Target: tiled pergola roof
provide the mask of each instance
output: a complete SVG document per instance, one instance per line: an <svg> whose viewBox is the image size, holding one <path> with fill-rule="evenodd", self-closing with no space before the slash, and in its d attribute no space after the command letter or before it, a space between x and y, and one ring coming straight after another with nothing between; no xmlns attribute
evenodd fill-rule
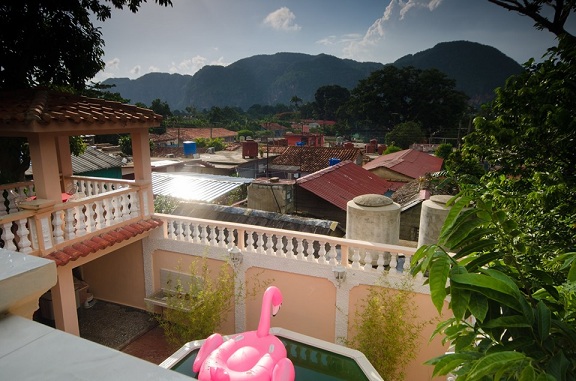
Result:
<svg viewBox="0 0 576 381"><path fill-rule="evenodd" d="M0 136L19 136L19 132L25 136L27 133L56 132L84 133L80 130L86 130L96 133L100 129L108 130L113 129L124 133L126 129L145 128L159 125L162 119L161 115L156 114L151 110L116 102L82 96L40 88L0 92Z"/></svg>

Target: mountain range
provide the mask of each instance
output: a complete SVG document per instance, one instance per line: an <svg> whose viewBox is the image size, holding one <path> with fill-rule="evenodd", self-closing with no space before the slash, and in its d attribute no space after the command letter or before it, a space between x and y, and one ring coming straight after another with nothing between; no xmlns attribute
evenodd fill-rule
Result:
<svg viewBox="0 0 576 381"><path fill-rule="evenodd" d="M102 82L107 85L114 85L113 92L118 92L132 103L141 102L149 106L155 98L167 102L172 110L183 110L188 106L205 109L228 106L246 109L255 104L266 105L289 104L292 97L297 96L305 102L313 101L316 90L324 85L337 85L351 89L371 73L384 67L383 63L369 62L359 62L323 54L311 55L300 53L277 53L270 55L258 55L242 59L227 66L205 66L193 75L150 73L136 79L122 78L110 78ZM465 41L442 42L432 48L413 54L405 56L390 64L400 67L411 66L421 69L436 68L456 81L456 88L467 94L474 105L479 105L493 98L495 88L504 85L507 78L522 71L522 66L495 48L477 43Z"/></svg>

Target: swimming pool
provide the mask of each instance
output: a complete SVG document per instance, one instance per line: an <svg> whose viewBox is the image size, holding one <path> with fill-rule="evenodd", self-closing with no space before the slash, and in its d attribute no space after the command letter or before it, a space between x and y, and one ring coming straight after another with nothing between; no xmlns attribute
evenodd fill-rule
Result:
<svg viewBox="0 0 576 381"><path fill-rule="evenodd" d="M382 379L364 355L359 351L284 329L280 328L271 328L270 333L278 337L286 346L288 357L294 363L297 381L382 381ZM160 366L192 377L196 376L191 367L204 340L187 343L170 357L160 364Z"/></svg>

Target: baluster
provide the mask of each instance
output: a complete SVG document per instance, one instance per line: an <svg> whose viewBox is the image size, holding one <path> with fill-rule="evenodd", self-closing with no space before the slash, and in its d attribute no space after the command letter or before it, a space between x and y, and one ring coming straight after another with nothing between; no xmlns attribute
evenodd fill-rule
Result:
<svg viewBox="0 0 576 381"><path fill-rule="evenodd" d="M2 233L0 237L4 243L4 247L3 248L8 250L17 251L17 248L13 241L14 239L14 235L11 230L12 226L12 222L7 222L2 224Z"/></svg>
<svg viewBox="0 0 576 381"><path fill-rule="evenodd" d="M167 234L168 238L172 239L176 239L174 226L176 223L176 222L172 220L168 220L170 221L167 221Z"/></svg>
<svg viewBox="0 0 576 381"><path fill-rule="evenodd" d="M304 254L304 250L303 241L302 239L296 239L297 245L297 253L296 258L299 260L306 260L306 258Z"/></svg>
<svg viewBox="0 0 576 381"><path fill-rule="evenodd" d="M196 225L193 225L192 237L192 241L195 243L199 243L200 241L200 234L198 225L194 224Z"/></svg>
<svg viewBox="0 0 576 381"><path fill-rule="evenodd" d="M410 266L411 256L405 255L404 256L404 262L402 267L404 275L405 274L410 274Z"/></svg>
<svg viewBox="0 0 576 381"><path fill-rule="evenodd" d="M269 256L275 256L274 246L274 242L276 235L274 234L269 234L271 235L267 235L268 240L267 238L266 252L265 254Z"/></svg>
<svg viewBox="0 0 576 381"><path fill-rule="evenodd" d="M215 227L210 227L209 240L209 246L218 246L216 239L216 236Z"/></svg>
<svg viewBox="0 0 576 381"><path fill-rule="evenodd" d="M133 192L131 193L130 194L130 207L128 212L129 214L129 218L135 217L139 217L140 215L140 203L139 199L138 194L137 192Z"/></svg>
<svg viewBox="0 0 576 381"><path fill-rule="evenodd" d="M305 241L308 245L303 247L305 247L305 254L308 261L311 262L318 263L318 258L316 258L315 254L314 241L312 241L307 240Z"/></svg>
<svg viewBox="0 0 576 381"><path fill-rule="evenodd" d="M294 249L293 238L289 237L286 237L286 257L291 258L295 257L294 256Z"/></svg>
<svg viewBox="0 0 576 381"><path fill-rule="evenodd" d="M64 240L62 227L63 221L62 222L63 217L61 212L57 210L57 212L52 213L52 217L53 237L56 244L62 243Z"/></svg>
<svg viewBox="0 0 576 381"><path fill-rule="evenodd" d="M364 264L363 269L367 271L372 270L372 258L371 251L367 250L364 249L365 252L364 257Z"/></svg>
<svg viewBox="0 0 576 381"><path fill-rule="evenodd" d="M110 226L114 224L113 219L112 208L111 199L107 198L101 201L102 208L103 222L105 226Z"/></svg>
<svg viewBox="0 0 576 381"><path fill-rule="evenodd" d="M74 226L75 218L74 214L75 208L73 207L74 208L69 208L65 210L64 231L64 236L66 240L69 240L75 238L75 231Z"/></svg>
<svg viewBox="0 0 576 381"><path fill-rule="evenodd" d="M338 264L338 254L337 250L336 245L330 245L330 247L328 253L328 259L329 257L328 263L333 266ZM347 264L341 264L344 266Z"/></svg>
<svg viewBox="0 0 576 381"><path fill-rule="evenodd" d="M98 229L102 229L106 226L106 222L104 214L103 202L104 201L100 200L95 202L96 208L96 226Z"/></svg>
<svg viewBox="0 0 576 381"><path fill-rule="evenodd" d="M219 227L218 229L217 246L220 247L227 247L226 244L224 232L224 228L223 227Z"/></svg>
<svg viewBox="0 0 576 381"><path fill-rule="evenodd" d="M284 237L282 236L276 236L276 256L280 257L285 258L287 257L286 252L284 249Z"/></svg>
<svg viewBox="0 0 576 381"><path fill-rule="evenodd" d="M246 251L249 252L255 252L253 234L255 233L251 232L247 232Z"/></svg>
<svg viewBox="0 0 576 381"><path fill-rule="evenodd" d="M360 256L359 249L357 248L353 248L352 263L351 267L354 269L359 269L361 268L360 263Z"/></svg>
<svg viewBox="0 0 576 381"><path fill-rule="evenodd" d="M26 226L27 222L27 219L19 219L17 222L17 229L16 234L18 238L19 246L19 251L23 253L28 253L32 251L31 242L28 237L29 231Z"/></svg>
<svg viewBox="0 0 576 381"><path fill-rule="evenodd" d="M122 221L122 217L121 217L119 208L121 196L114 196L111 200L111 207L112 221L115 223Z"/></svg>
<svg viewBox="0 0 576 381"><path fill-rule="evenodd" d="M97 224L96 220L97 216L95 210L96 207L94 202L89 202L91 203L86 204L86 218L88 229L86 229L90 232L95 232Z"/></svg>
<svg viewBox="0 0 576 381"><path fill-rule="evenodd" d="M396 274L397 272L397 268L396 270L397 264L397 254L395 253L391 253L391 257L389 265L389 274Z"/></svg>
<svg viewBox="0 0 576 381"><path fill-rule="evenodd" d="M184 226L183 236L183 240L188 241L186 242L191 242L192 240L190 225L189 223L185 223Z"/></svg>
<svg viewBox="0 0 576 381"><path fill-rule="evenodd" d="M226 247L231 248L233 245L233 232L231 229L227 228L225 228L225 237Z"/></svg>
<svg viewBox="0 0 576 381"><path fill-rule="evenodd" d="M265 253L264 240L263 238L264 234L260 232L257 233L256 248L256 252L259 254L263 254Z"/></svg>
<svg viewBox="0 0 576 381"><path fill-rule="evenodd" d="M86 234L86 217L84 211L87 210L86 206L83 204L75 207L74 208L76 212L75 215L76 229L76 234L77 236L81 236Z"/></svg>
<svg viewBox="0 0 576 381"><path fill-rule="evenodd" d="M200 237L200 243L204 245L207 245L207 237L206 226L201 224L199 224L199 230L200 234L199 239Z"/></svg>
<svg viewBox="0 0 576 381"><path fill-rule="evenodd" d="M328 263L328 261L326 249L326 242L320 241L318 241L319 245L318 258L318 263L324 264Z"/></svg>
<svg viewBox="0 0 576 381"><path fill-rule="evenodd" d="M380 252L379 254L378 252L377 267L377 271L382 272L380 271L384 271L385 260L384 259L384 252Z"/></svg>

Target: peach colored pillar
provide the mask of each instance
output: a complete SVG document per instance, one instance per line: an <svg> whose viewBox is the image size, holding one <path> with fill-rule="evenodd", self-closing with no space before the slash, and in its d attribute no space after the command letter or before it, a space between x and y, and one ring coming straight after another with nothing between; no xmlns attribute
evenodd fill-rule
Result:
<svg viewBox="0 0 576 381"><path fill-rule="evenodd" d="M58 136L56 139L58 160L60 171L64 179L73 175L72 163L71 156L70 145L68 136ZM63 184L62 190L66 191L66 185L68 184Z"/></svg>
<svg viewBox="0 0 576 381"><path fill-rule="evenodd" d="M61 200L60 174L59 173L57 149L56 145L55 138L51 137L47 137L41 138L36 135L28 137L30 155L34 177L34 183L36 194L39 199Z"/></svg>
<svg viewBox="0 0 576 381"><path fill-rule="evenodd" d="M151 183L151 162L149 140L149 135L147 130L140 132L135 132L131 133L132 149L134 164L134 178L139 185L149 188L142 194L146 195L146 199L141 201L147 203L147 208L142 207L143 210L153 211L153 197Z"/></svg>
<svg viewBox="0 0 576 381"><path fill-rule="evenodd" d="M59 266L57 269L58 277L57 283L51 290L55 322L56 328L65 332L79 336L79 329L74 282L72 272L72 268Z"/></svg>

